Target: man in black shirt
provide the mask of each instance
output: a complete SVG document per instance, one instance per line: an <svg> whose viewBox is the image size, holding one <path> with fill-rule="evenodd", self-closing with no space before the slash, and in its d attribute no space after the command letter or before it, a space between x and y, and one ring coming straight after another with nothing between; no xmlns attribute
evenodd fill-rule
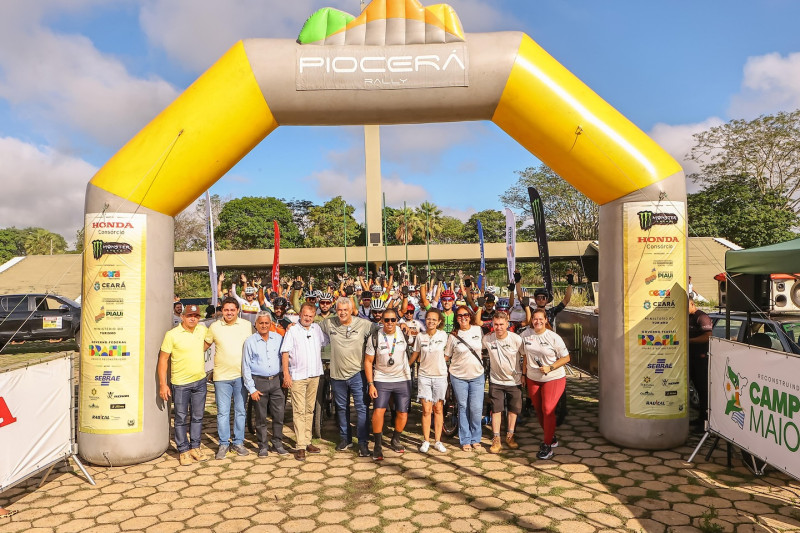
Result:
<svg viewBox="0 0 800 533"><path fill-rule="evenodd" d="M696 307L693 297L689 296L689 318L688 323L689 329L688 333L689 341L689 375L699 396L698 419L692 424L695 430L704 430L708 406L708 358L709 340L712 335L713 323L706 313Z"/></svg>

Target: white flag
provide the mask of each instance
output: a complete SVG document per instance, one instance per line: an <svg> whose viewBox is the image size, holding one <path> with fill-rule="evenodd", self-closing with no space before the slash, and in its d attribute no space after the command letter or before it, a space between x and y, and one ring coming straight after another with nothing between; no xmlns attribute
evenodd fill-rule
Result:
<svg viewBox="0 0 800 533"><path fill-rule="evenodd" d="M207 221L206 219L207 247L209 273L212 295L212 305L216 308L218 304L217 280L218 276L215 255L215 249L213 231L213 222L211 206L211 198L209 192L206 190L206 209Z"/></svg>
<svg viewBox="0 0 800 533"><path fill-rule="evenodd" d="M506 243L507 259L508 279L509 283L514 283L515 259L516 227L515 217L512 211L508 208L505 209L506 225Z"/></svg>

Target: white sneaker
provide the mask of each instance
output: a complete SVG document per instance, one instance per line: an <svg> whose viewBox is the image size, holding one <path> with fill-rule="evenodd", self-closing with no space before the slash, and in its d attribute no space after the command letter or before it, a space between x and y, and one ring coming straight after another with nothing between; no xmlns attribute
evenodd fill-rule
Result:
<svg viewBox="0 0 800 533"><path fill-rule="evenodd" d="M430 445L429 441L424 441L420 447L419 446L419 451L424 454L427 453L430 447Z"/></svg>
<svg viewBox="0 0 800 533"><path fill-rule="evenodd" d="M442 453L446 453L447 451L446 447L445 447L441 441L437 441L434 445L434 449L439 452Z"/></svg>

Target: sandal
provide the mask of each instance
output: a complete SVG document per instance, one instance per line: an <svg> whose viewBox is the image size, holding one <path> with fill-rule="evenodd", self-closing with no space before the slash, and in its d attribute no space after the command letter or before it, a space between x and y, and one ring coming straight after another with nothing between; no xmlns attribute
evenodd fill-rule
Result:
<svg viewBox="0 0 800 533"><path fill-rule="evenodd" d="M473 450L478 451L482 451L483 449L480 443L473 443L472 446Z"/></svg>
<svg viewBox="0 0 800 533"><path fill-rule="evenodd" d="M8 512L0 514L0 520L7 518L9 518L19 512L18 510L5 510Z"/></svg>
<svg viewBox="0 0 800 533"><path fill-rule="evenodd" d="M472 447L468 444L462 446L462 451L469 452L471 452L472 451Z"/></svg>

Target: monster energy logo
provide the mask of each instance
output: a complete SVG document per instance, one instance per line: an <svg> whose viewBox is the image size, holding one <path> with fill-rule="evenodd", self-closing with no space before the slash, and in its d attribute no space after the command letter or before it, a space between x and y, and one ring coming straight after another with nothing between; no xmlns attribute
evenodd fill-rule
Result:
<svg viewBox="0 0 800 533"><path fill-rule="evenodd" d="M532 206L534 217L538 219L542 218L542 213L541 202L540 198L536 198L533 203Z"/></svg>
<svg viewBox="0 0 800 533"><path fill-rule="evenodd" d="M574 348L578 355L578 356L582 355L583 334L582 329L582 324L576 323L574 325Z"/></svg>
<svg viewBox="0 0 800 533"><path fill-rule="evenodd" d="M128 254L132 252L132 247L129 243L113 242L105 242L101 240L94 240L92 243L92 251L95 261L105 254L113 254L117 255L122 254Z"/></svg>
<svg viewBox="0 0 800 533"><path fill-rule="evenodd" d="M653 225L672 225L678 223L678 217L676 214L668 213L655 213L651 211L640 211L638 213L640 228L645 231L650 229Z"/></svg>

